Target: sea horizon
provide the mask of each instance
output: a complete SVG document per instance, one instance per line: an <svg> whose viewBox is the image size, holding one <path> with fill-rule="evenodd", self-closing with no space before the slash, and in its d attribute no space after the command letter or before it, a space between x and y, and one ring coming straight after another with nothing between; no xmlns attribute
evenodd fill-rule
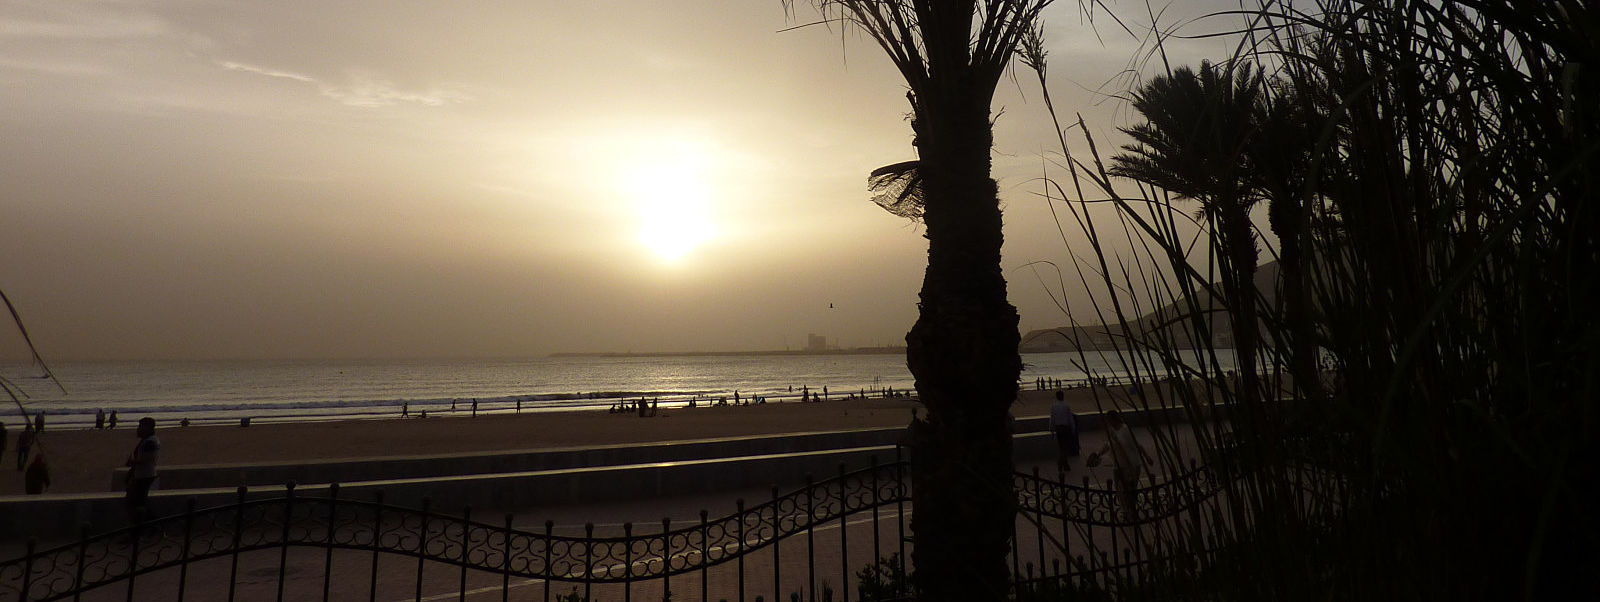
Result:
<svg viewBox="0 0 1600 602"><path fill-rule="evenodd" d="M600 410L643 397L669 407L755 397L770 402L788 402L826 392L829 398L913 391L915 383L900 354L832 351L825 353L628 354L584 354L511 359L171 360L104 360L52 362L50 366L66 393L26 362L0 363L0 374L21 390L29 412L45 411L51 424L77 428L93 423L96 410L117 411L121 422L149 414L164 422L187 418L196 423L230 423L246 417L259 421L301 421L380 418L427 413L434 416L470 413L475 401L481 413ZM1125 380L1114 354L1099 352L1022 353L1025 366L1018 382L1025 388L1042 378L1076 384L1091 376ZM0 406L0 421L17 425L18 407L10 403Z"/></svg>

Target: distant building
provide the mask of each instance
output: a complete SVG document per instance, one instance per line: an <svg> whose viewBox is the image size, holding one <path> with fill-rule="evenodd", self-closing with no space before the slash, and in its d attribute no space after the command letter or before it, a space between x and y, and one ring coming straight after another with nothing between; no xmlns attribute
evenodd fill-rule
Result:
<svg viewBox="0 0 1600 602"><path fill-rule="evenodd" d="M806 351L827 351L827 342L825 336L808 333Z"/></svg>

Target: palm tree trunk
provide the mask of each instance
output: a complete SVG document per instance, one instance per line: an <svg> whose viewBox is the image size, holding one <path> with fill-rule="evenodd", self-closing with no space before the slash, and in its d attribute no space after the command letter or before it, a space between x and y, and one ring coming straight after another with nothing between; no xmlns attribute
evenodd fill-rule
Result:
<svg viewBox="0 0 1600 602"><path fill-rule="evenodd" d="M1232 326L1240 380L1238 396L1243 408L1256 408L1261 400L1258 375L1255 371L1260 333L1254 281L1259 257L1246 208L1235 207L1238 203L1230 200L1222 203L1225 208L1220 225L1224 230L1222 245L1229 258L1229 277L1224 279L1226 295L1233 310Z"/></svg>
<svg viewBox="0 0 1600 602"><path fill-rule="evenodd" d="M925 189L925 222L930 254L920 295L920 317L907 336L907 361L928 416L913 425L914 553L919 600L992 600L1004 598L1009 584L1006 556L1014 515L1009 407L1016 397L1020 370L1018 314L1008 300L999 258L1003 239L996 184L990 177L991 132L987 102L957 88L918 99L916 123Z"/></svg>
<svg viewBox="0 0 1600 602"><path fill-rule="evenodd" d="M1279 276L1281 281L1285 323L1289 332L1291 349L1290 368L1295 388L1306 399L1314 402L1322 400L1318 347L1306 287L1303 242L1300 236L1304 210L1302 203L1297 202L1291 191L1274 194L1269 203L1269 225L1280 242Z"/></svg>

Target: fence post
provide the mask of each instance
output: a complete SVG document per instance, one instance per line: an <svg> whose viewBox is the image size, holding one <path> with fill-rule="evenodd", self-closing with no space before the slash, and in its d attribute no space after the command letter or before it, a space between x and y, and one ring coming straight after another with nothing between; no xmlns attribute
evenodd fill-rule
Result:
<svg viewBox="0 0 1600 602"><path fill-rule="evenodd" d="M371 570L369 576L369 602L376 601L377 579L380 555L381 544L382 520L381 516L383 507L384 496L382 490L377 490L374 495L374 503Z"/></svg>
<svg viewBox="0 0 1600 602"><path fill-rule="evenodd" d="M738 555L736 560L737 580L737 599L743 602L745 587L745 548L746 544L745 533L745 504L743 498L737 498L736 503L736 511L738 518L737 536L739 543Z"/></svg>
<svg viewBox="0 0 1600 602"><path fill-rule="evenodd" d="M1064 474L1059 484L1052 485L1058 489L1062 512L1059 517L1060 527L1062 535L1061 540L1062 551L1061 555L1065 560L1070 573L1072 566L1072 548L1070 544L1072 525L1069 524L1067 515L1069 506L1067 498L1070 492Z"/></svg>
<svg viewBox="0 0 1600 602"><path fill-rule="evenodd" d="M700 523L701 545L701 554L700 558L701 574L702 602L706 602L709 600L708 577L707 573L709 564L709 532L707 520L709 515L705 509L699 511Z"/></svg>
<svg viewBox="0 0 1600 602"><path fill-rule="evenodd" d="M809 474L805 475L805 556L806 600L816 602L816 496L814 492L816 484Z"/></svg>
<svg viewBox="0 0 1600 602"><path fill-rule="evenodd" d="M1094 528L1092 524L1086 529L1084 536L1085 546L1089 562L1089 575L1090 583L1097 583L1100 578L1098 571L1096 553L1099 549L1094 539ZM1091 484L1089 475L1083 475L1082 480L1082 486L1086 496L1092 496L1096 494L1095 490L1091 488ZM1089 507L1087 498L1085 507Z"/></svg>
<svg viewBox="0 0 1600 602"><path fill-rule="evenodd" d="M624 532L624 602L631 602L632 568L632 559L631 555L632 547L632 522L625 522L623 526Z"/></svg>
<svg viewBox="0 0 1600 602"><path fill-rule="evenodd" d="M897 519L898 563L899 575L905 575L906 560L905 509L904 501L907 496L906 487L906 464L903 458L903 446L897 443L895 447L895 469L897 485L896 489ZM897 589L897 595L904 596L908 594L907 589L910 585L907 579L901 579Z"/></svg>
<svg viewBox="0 0 1600 602"><path fill-rule="evenodd" d="M1110 528L1110 568L1110 572L1113 572L1118 584L1122 584L1122 568L1117 567L1117 561L1122 555L1122 494L1120 490L1121 484L1117 484L1118 490L1112 490L1113 485L1106 481L1106 495L1110 495L1110 505L1112 517L1112 528Z"/></svg>
<svg viewBox="0 0 1600 602"><path fill-rule="evenodd" d="M550 598L550 591L552 584L552 580L554 576L552 566L552 557L553 541L552 537L553 531L553 520L547 519L544 524L545 528L544 535L545 546L544 553L544 570L546 577L543 598L544 602L549 602Z"/></svg>
<svg viewBox="0 0 1600 602"><path fill-rule="evenodd" d="M772 500L772 532L773 540L772 544L773 554L773 573L774 578L773 587L774 602L781 602L781 564L780 551L782 538L781 527L781 518L779 514L779 489L775 484L770 487Z"/></svg>
<svg viewBox="0 0 1600 602"><path fill-rule="evenodd" d="M881 556L881 544L879 516L880 518L879 506L881 502L880 495L879 475L880 465L875 455L868 457L872 468L871 475L872 500L871 513L872 521L873 553L869 561L873 571L877 569L878 560Z"/></svg>
<svg viewBox="0 0 1600 602"><path fill-rule="evenodd" d="M26 546L25 550L26 554L24 564L22 578L22 584L19 596L19 600L26 600L30 592L32 577L32 570L37 543L36 537L29 537L26 542Z"/></svg>
<svg viewBox="0 0 1600 602"><path fill-rule="evenodd" d="M81 524L80 529L80 539L78 543L77 558L74 582L74 596L73 598L75 602L81 600L83 581L87 542L90 536L90 524L86 522ZM20 598L26 600L26 590L24 590Z"/></svg>
<svg viewBox="0 0 1600 602"><path fill-rule="evenodd" d="M231 549L230 572L228 595L228 601L232 602L235 598L237 581L238 559L242 536L245 499L248 487L241 485L236 490L235 518Z"/></svg>
<svg viewBox="0 0 1600 602"><path fill-rule="evenodd" d="M1026 581L1021 585L1025 585L1028 592L1032 593L1036 591L1036 583L1034 579L1034 565L1031 561L1026 563ZM1043 565L1040 566L1041 578L1043 575Z"/></svg>
<svg viewBox="0 0 1600 602"><path fill-rule="evenodd" d="M1050 581L1050 599L1054 600L1062 598L1061 593L1061 558L1052 558L1052 573Z"/></svg>
<svg viewBox="0 0 1600 602"><path fill-rule="evenodd" d="M277 602L283 602L287 565L287 553L289 546L290 527L293 517L293 505L296 483L292 480L285 483L286 492L284 500L283 520L280 539L280 559L277 581L277 591L276 598Z"/></svg>
<svg viewBox="0 0 1600 602"><path fill-rule="evenodd" d="M138 571L138 561L143 525L145 520L141 513L132 526L128 565L128 577L126 591L126 602L134 602L135 581Z"/></svg>
<svg viewBox="0 0 1600 602"><path fill-rule="evenodd" d="M470 523L472 510L471 505L464 506L461 524L461 546L459 558L460 567L458 586L459 600L465 601L466 597L466 589L468 550L470 542Z"/></svg>
<svg viewBox="0 0 1600 602"><path fill-rule="evenodd" d="M585 560L584 583L584 600L592 600L591 592L592 588L593 556L593 540L594 524L591 522L585 524Z"/></svg>
<svg viewBox="0 0 1600 602"><path fill-rule="evenodd" d="M1040 477L1039 466L1035 465L1032 471L1034 479L1034 505L1036 538L1038 565L1042 577L1045 571L1045 533L1046 525L1043 519L1042 509L1043 503L1042 493L1043 481Z"/></svg>
<svg viewBox="0 0 1600 602"><path fill-rule="evenodd" d="M419 521L419 532L417 554L417 567L414 593L417 600L421 600L427 550L429 523L429 516L431 501L430 497L425 496L422 500L421 515Z"/></svg>
<svg viewBox="0 0 1600 602"><path fill-rule="evenodd" d="M177 601L181 602L185 599L187 571L189 562L190 544L192 533L192 521L196 504L195 498L191 497L186 500L183 528L183 542L181 548Z"/></svg>
<svg viewBox="0 0 1600 602"><path fill-rule="evenodd" d="M331 573L333 564L334 548L337 514L337 507L339 483L330 483L328 493L328 515L324 545L325 549L325 560L322 599L326 602L330 598L331 582Z"/></svg>
<svg viewBox="0 0 1600 602"><path fill-rule="evenodd" d="M841 568L841 582L842 602L849 602L849 570L847 536L848 500L846 496L846 466L842 461L838 466L838 498L840 505L840 514Z"/></svg>
<svg viewBox="0 0 1600 602"><path fill-rule="evenodd" d="M671 556L670 519L663 516L662 523L663 559L663 568L662 577L664 593L663 594L663 601L669 601L671 597L670 581L671 571Z"/></svg>
<svg viewBox="0 0 1600 602"><path fill-rule="evenodd" d="M502 576L502 602L507 602L509 598L510 559L512 551L511 541L513 522L513 513L506 513L504 527L502 533L503 550L502 555L502 564L501 568Z"/></svg>

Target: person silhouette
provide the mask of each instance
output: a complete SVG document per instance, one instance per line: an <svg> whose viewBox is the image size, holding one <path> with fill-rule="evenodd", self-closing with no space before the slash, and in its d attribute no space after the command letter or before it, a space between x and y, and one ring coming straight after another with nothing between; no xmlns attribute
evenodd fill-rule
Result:
<svg viewBox="0 0 1600 602"><path fill-rule="evenodd" d="M144 417L139 420L136 431L139 441L125 463L129 469L126 478L127 487L125 500L130 518L135 523L143 522L146 518L148 495L150 490L157 478L157 464L161 450L161 441L155 436L156 422L153 417Z"/></svg>

